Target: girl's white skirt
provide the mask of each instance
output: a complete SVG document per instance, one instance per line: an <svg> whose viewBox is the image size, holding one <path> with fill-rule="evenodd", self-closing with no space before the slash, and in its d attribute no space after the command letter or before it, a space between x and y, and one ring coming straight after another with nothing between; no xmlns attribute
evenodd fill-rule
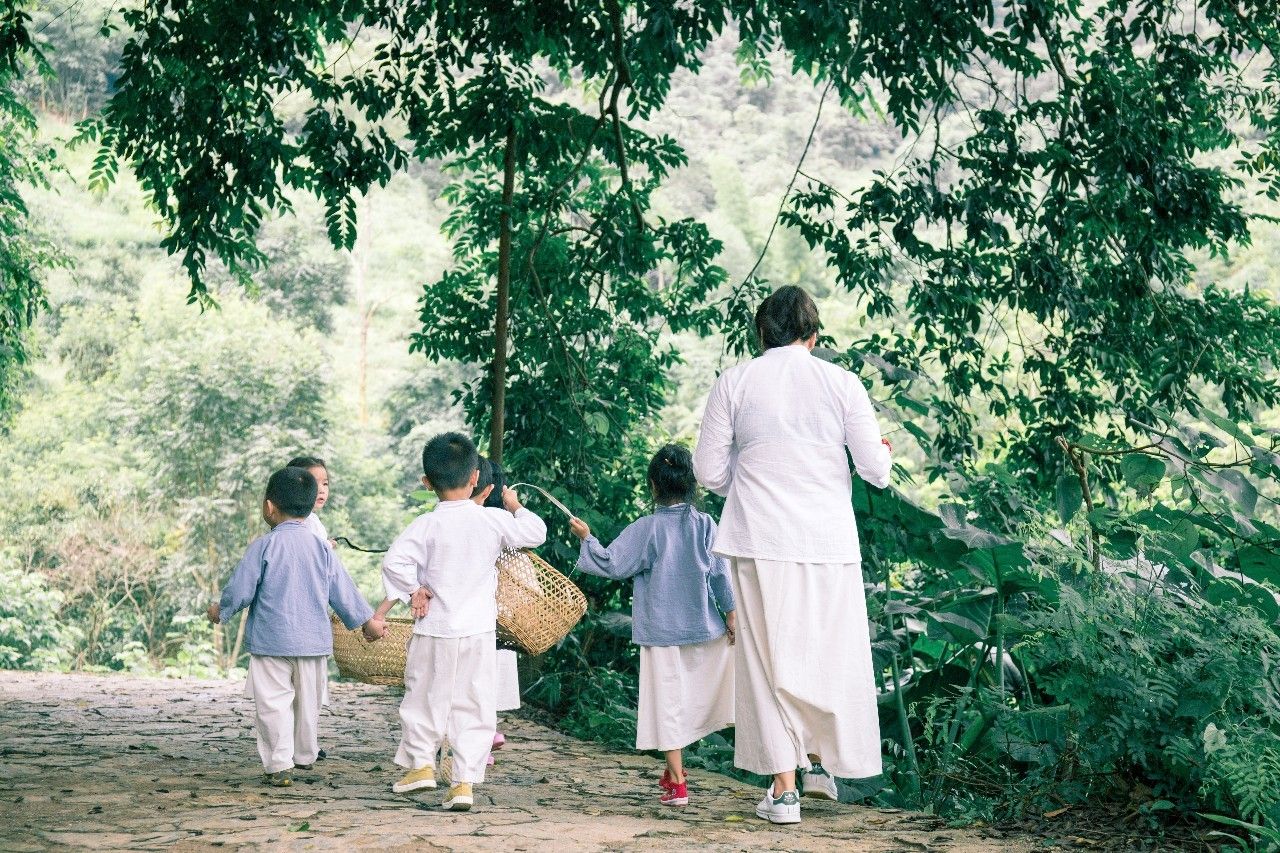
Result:
<svg viewBox="0 0 1280 853"><path fill-rule="evenodd" d="M725 636L703 643L679 646L641 647L636 749L669 751L680 749L734 723L734 663L733 650Z"/></svg>
<svg viewBox="0 0 1280 853"><path fill-rule="evenodd" d="M518 673L518 661L515 651L499 649L496 653L497 686L496 693L496 711L502 711L513 710L521 707L521 697Z"/></svg>

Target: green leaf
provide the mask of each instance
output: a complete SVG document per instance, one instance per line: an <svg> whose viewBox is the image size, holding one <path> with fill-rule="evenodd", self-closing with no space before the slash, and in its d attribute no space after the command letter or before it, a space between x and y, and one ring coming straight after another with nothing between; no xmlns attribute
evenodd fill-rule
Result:
<svg viewBox="0 0 1280 853"><path fill-rule="evenodd" d="M1254 513L1258 498L1258 492L1256 488L1242 472L1234 469L1204 470L1201 475L1202 481L1219 490L1231 499L1246 516Z"/></svg>
<svg viewBox="0 0 1280 853"><path fill-rule="evenodd" d="M1280 589L1280 556L1273 551L1256 545L1249 545L1240 549L1237 553L1238 566L1241 573L1256 581L1271 583Z"/></svg>
<svg viewBox="0 0 1280 853"><path fill-rule="evenodd" d="M933 637L946 637L958 643L969 644L979 642L986 637L987 633L984 627L966 617L953 613L939 611L927 613L928 625L928 636Z"/></svg>
<svg viewBox="0 0 1280 853"><path fill-rule="evenodd" d="M1167 465L1166 460L1160 457L1144 454L1131 454L1124 457L1121 463L1121 471L1126 483L1136 490L1140 496L1149 496L1164 478L1167 471Z"/></svg>
<svg viewBox="0 0 1280 853"><path fill-rule="evenodd" d="M1058 477L1055 487L1055 501L1058 514L1064 523L1068 522L1080 508L1083 502L1083 497L1080 482L1076 476L1069 474L1063 474Z"/></svg>

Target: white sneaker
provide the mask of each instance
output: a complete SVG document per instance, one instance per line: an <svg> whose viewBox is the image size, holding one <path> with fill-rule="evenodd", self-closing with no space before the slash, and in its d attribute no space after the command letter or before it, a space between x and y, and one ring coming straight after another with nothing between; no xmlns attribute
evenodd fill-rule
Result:
<svg viewBox="0 0 1280 853"><path fill-rule="evenodd" d="M838 801L838 793L836 781L821 765L814 763L810 770L802 772L802 788L804 797L834 801Z"/></svg>
<svg viewBox="0 0 1280 853"><path fill-rule="evenodd" d="M795 824L801 821L799 798L797 791L784 791L781 796L775 799L772 795L772 784L766 789L763 800L756 807L756 815L775 824Z"/></svg>

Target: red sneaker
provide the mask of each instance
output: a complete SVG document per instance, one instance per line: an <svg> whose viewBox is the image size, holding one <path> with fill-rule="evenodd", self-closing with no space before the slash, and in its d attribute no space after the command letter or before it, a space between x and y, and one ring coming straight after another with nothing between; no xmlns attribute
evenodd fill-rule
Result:
<svg viewBox="0 0 1280 853"><path fill-rule="evenodd" d="M689 800L687 788L687 783L682 782L678 784L670 784L666 789L665 793L660 797L660 801L663 805L672 806L684 806L688 804Z"/></svg>
<svg viewBox="0 0 1280 853"><path fill-rule="evenodd" d="M669 790L674 787L676 783L672 779L668 770L664 769L664 772L659 782L659 786L664 790ZM687 770L683 774L683 781L687 783Z"/></svg>

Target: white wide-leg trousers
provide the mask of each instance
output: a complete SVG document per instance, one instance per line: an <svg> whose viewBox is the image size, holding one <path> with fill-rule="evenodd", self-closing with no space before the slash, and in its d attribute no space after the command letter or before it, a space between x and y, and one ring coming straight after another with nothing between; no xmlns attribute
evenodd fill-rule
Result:
<svg viewBox="0 0 1280 853"><path fill-rule="evenodd" d="M486 762L496 730L496 636L492 632L460 638L444 638L414 635L409 642L405 674L406 691L400 707L402 735L395 761L400 766L412 769L435 765L436 754L446 739L452 750L452 782L484 782Z"/></svg>
<svg viewBox="0 0 1280 853"><path fill-rule="evenodd" d="M291 768L297 764L309 765L316 760L318 753L318 724L319 710L327 695L327 656L283 657L251 655L245 693L255 703L257 743L261 761L266 772L272 773Z"/></svg>
<svg viewBox="0 0 1280 853"><path fill-rule="evenodd" d="M831 775L847 778L864 778L879 775L882 769L876 693L861 568L859 564L813 564L736 558L732 560L737 601L735 766L764 776L811 766L807 754L815 754Z"/></svg>

